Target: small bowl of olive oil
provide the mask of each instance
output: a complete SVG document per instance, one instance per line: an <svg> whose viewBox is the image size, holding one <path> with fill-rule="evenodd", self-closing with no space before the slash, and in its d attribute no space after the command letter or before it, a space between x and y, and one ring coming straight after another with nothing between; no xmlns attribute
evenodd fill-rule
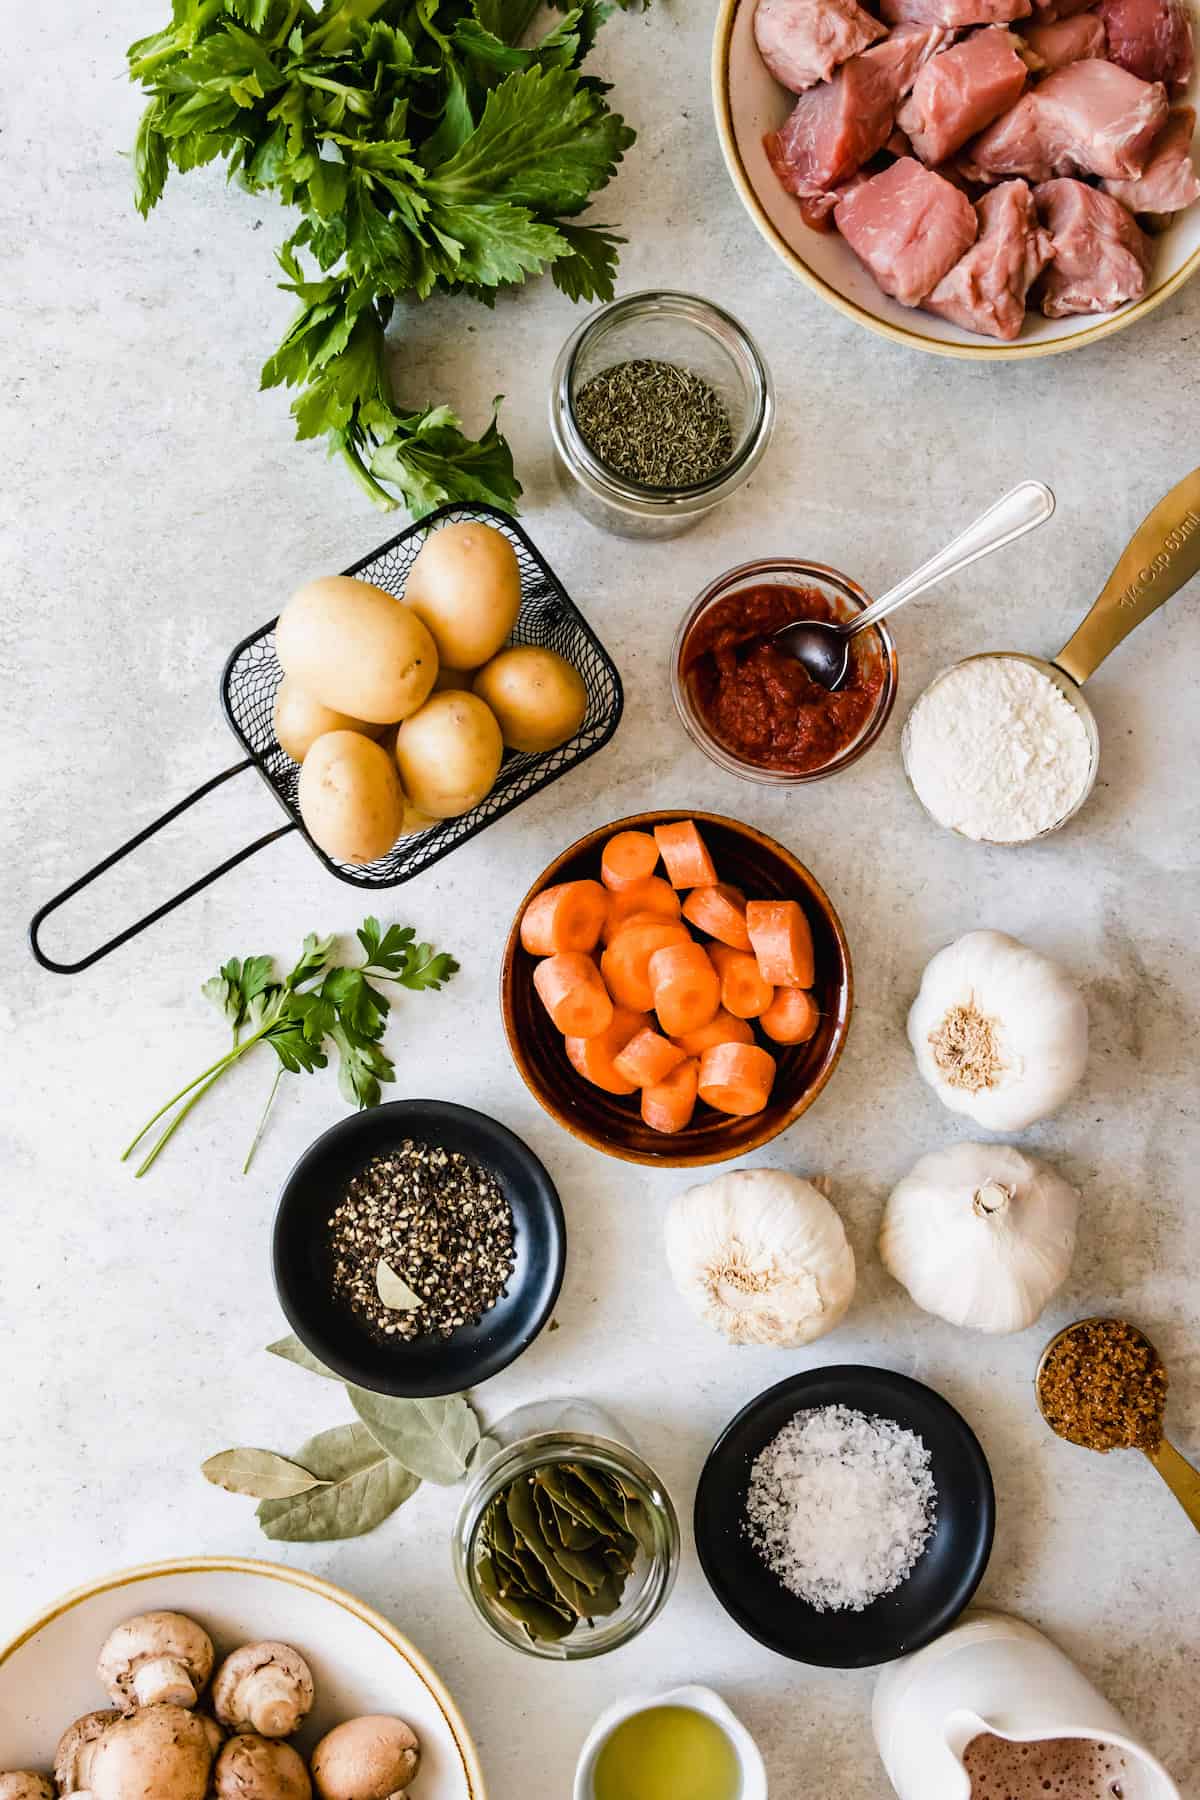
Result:
<svg viewBox="0 0 1200 1800"><path fill-rule="evenodd" d="M767 1800L767 1782L762 1756L747 1730L715 1692L702 1686L686 1686L655 1696L639 1697L615 1704L600 1717L583 1747L575 1777L574 1800L677 1800L685 1793L689 1800Z"/></svg>

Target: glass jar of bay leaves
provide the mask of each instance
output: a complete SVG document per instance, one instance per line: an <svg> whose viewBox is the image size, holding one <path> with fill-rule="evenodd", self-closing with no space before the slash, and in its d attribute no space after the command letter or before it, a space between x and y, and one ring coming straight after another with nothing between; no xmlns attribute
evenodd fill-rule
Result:
<svg viewBox="0 0 1200 1800"><path fill-rule="evenodd" d="M680 1532L674 1505L659 1478L628 1441L628 1433L608 1412L588 1401L562 1398L520 1408L492 1429L497 1446L477 1472L462 1502L451 1545L459 1584L487 1630L511 1646L533 1656L567 1662L600 1655L632 1639L657 1615L674 1586L680 1555Z"/></svg>
<svg viewBox="0 0 1200 1800"><path fill-rule="evenodd" d="M560 484L576 509L593 524L618 535L645 540L672 537L690 528L748 480L767 447L774 420L774 391L769 371L753 339L729 313L705 299L673 291L643 291L610 303L587 317L566 342L554 368L549 415Z"/></svg>

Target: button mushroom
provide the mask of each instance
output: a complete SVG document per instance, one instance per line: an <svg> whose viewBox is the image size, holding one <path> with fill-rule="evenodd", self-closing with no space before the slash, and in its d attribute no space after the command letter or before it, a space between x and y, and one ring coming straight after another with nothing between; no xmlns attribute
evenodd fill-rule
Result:
<svg viewBox="0 0 1200 1800"><path fill-rule="evenodd" d="M287 1744L252 1733L241 1733L230 1738L220 1752L214 1769L213 1786L217 1800L311 1800L312 1788L307 1769L301 1756Z"/></svg>
<svg viewBox="0 0 1200 1800"><path fill-rule="evenodd" d="M419 1741L410 1727L397 1717L369 1715L343 1722L320 1740L312 1755L312 1778L321 1800L395 1800L416 1777L420 1760Z"/></svg>
<svg viewBox="0 0 1200 1800"><path fill-rule="evenodd" d="M268 1738L287 1738L297 1730L313 1704L314 1692L312 1675L303 1658L292 1647L276 1641L263 1641L238 1648L223 1662L215 1678L212 1694L213 1708L220 1723L237 1732L251 1731Z"/></svg>
<svg viewBox="0 0 1200 1800"><path fill-rule="evenodd" d="M207 1739L212 1756L216 1758L226 1740L226 1732L215 1719L205 1714L197 1714Z"/></svg>
<svg viewBox="0 0 1200 1800"><path fill-rule="evenodd" d="M59 1740L54 1759L54 1775L59 1795L66 1796L81 1794L89 1788L91 1761L96 1743L102 1734L122 1716L117 1710L110 1709L88 1713L75 1720Z"/></svg>
<svg viewBox="0 0 1200 1800"><path fill-rule="evenodd" d="M127 1712L137 1707L160 1703L191 1708L210 1677L214 1656L212 1643L207 1633L191 1619L176 1612L158 1611L135 1616L115 1629L101 1648L97 1672L114 1703Z"/></svg>
<svg viewBox="0 0 1200 1800"><path fill-rule="evenodd" d="M95 1800L206 1800L213 1755L204 1723L197 1715L177 1705L155 1704L143 1707L109 1727L95 1744L89 1770L89 1792Z"/></svg>
<svg viewBox="0 0 1200 1800"><path fill-rule="evenodd" d="M55 1789L49 1779L33 1771L13 1771L0 1774L0 1800L55 1800Z"/></svg>

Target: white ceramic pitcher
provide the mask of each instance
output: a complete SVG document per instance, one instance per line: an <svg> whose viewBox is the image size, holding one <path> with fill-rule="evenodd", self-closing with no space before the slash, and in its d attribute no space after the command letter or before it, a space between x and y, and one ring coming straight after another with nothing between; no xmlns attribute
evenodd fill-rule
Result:
<svg viewBox="0 0 1200 1800"><path fill-rule="evenodd" d="M634 1696L614 1704L598 1718L583 1746L576 1771L573 1800L594 1800L593 1776L599 1752L616 1727L635 1714L657 1707L686 1707L709 1716L725 1731L737 1756L741 1777L740 1800L767 1800L767 1780L762 1756L746 1728L716 1692L704 1686L688 1685L660 1693Z"/></svg>
<svg viewBox="0 0 1200 1800"><path fill-rule="evenodd" d="M1108 1744L1124 1753L1128 1767L1122 1778L1123 1800L1181 1800L1178 1788L1162 1764L1131 1736L1121 1716L1063 1653L1039 1631L1016 1617L977 1611L926 1648L885 1668L873 1699L873 1724L880 1755L900 1800L970 1800L970 1780L960 1760L969 1741L984 1732L1016 1742L1036 1742L1059 1738L1086 1738Z"/></svg>

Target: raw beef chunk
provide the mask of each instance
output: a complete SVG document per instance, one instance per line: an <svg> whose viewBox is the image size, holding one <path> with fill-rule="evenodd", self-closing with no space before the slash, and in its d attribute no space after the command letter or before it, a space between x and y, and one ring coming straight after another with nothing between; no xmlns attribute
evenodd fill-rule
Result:
<svg viewBox="0 0 1200 1800"><path fill-rule="evenodd" d="M973 242L979 225L970 202L961 191L914 159L906 157L852 191L836 206L836 225L882 289L906 306L916 306L932 291Z"/></svg>
<svg viewBox="0 0 1200 1800"><path fill-rule="evenodd" d="M1041 307L1047 317L1109 312L1144 293L1152 253L1151 244L1126 208L1106 193L1073 179L1055 179L1037 186L1035 197L1040 220L1051 236L1054 256L1041 282Z"/></svg>
<svg viewBox="0 0 1200 1800"><path fill-rule="evenodd" d="M1172 111L1162 132L1155 142L1142 175L1126 180L1107 180L1102 185L1105 191L1133 212L1165 214L1185 209L1200 198L1200 183L1191 152L1197 112L1190 107L1181 107Z"/></svg>
<svg viewBox="0 0 1200 1800"><path fill-rule="evenodd" d="M980 236L923 302L924 308L968 330L1010 341L1019 335L1025 318L1027 292L1051 258L1051 239L1039 223L1032 193L1025 181L1015 179L990 190L976 205Z"/></svg>
<svg viewBox="0 0 1200 1800"><path fill-rule="evenodd" d="M1089 12L1048 22L1035 22L1024 28L1022 35L1026 43L1040 61L1042 73L1048 74L1073 62L1092 59L1104 59L1106 54L1106 35L1103 20L1097 12Z"/></svg>
<svg viewBox="0 0 1200 1800"><path fill-rule="evenodd" d="M1184 84L1190 79L1195 58L1192 26L1185 0L1105 0L1100 10L1105 23L1111 60L1144 80Z"/></svg>
<svg viewBox="0 0 1200 1800"><path fill-rule="evenodd" d="M803 93L787 122L778 132L767 134L763 145L779 179L788 191L800 197L819 195L843 183L884 146L892 131L896 112L923 62L946 42L946 34L939 29L915 26L895 29L886 40L844 62L831 81Z"/></svg>
<svg viewBox="0 0 1200 1800"><path fill-rule="evenodd" d="M1005 175L1020 175L1037 182L1058 175L1088 173L1112 180L1140 174L1169 112L1166 91L1160 83L1147 83L1102 59L1074 62L1045 78L974 140L960 165L970 178L986 180Z"/></svg>
<svg viewBox="0 0 1200 1800"><path fill-rule="evenodd" d="M889 24L912 23L941 26L953 30L962 30L978 25L1005 23L1031 14L1031 0L881 0L880 13Z"/></svg>
<svg viewBox="0 0 1200 1800"><path fill-rule="evenodd" d="M932 58L919 70L911 93L898 114L898 126L908 137L917 156L931 166L943 162L992 121L1015 105L1023 90L1028 70L1017 51L1015 38L1003 28L985 28Z"/></svg>
<svg viewBox="0 0 1200 1800"><path fill-rule="evenodd" d="M853 0L759 0L754 19L755 38L761 55L769 70L784 87L798 94L831 77L836 67L886 34L886 28Z"/></svg>

